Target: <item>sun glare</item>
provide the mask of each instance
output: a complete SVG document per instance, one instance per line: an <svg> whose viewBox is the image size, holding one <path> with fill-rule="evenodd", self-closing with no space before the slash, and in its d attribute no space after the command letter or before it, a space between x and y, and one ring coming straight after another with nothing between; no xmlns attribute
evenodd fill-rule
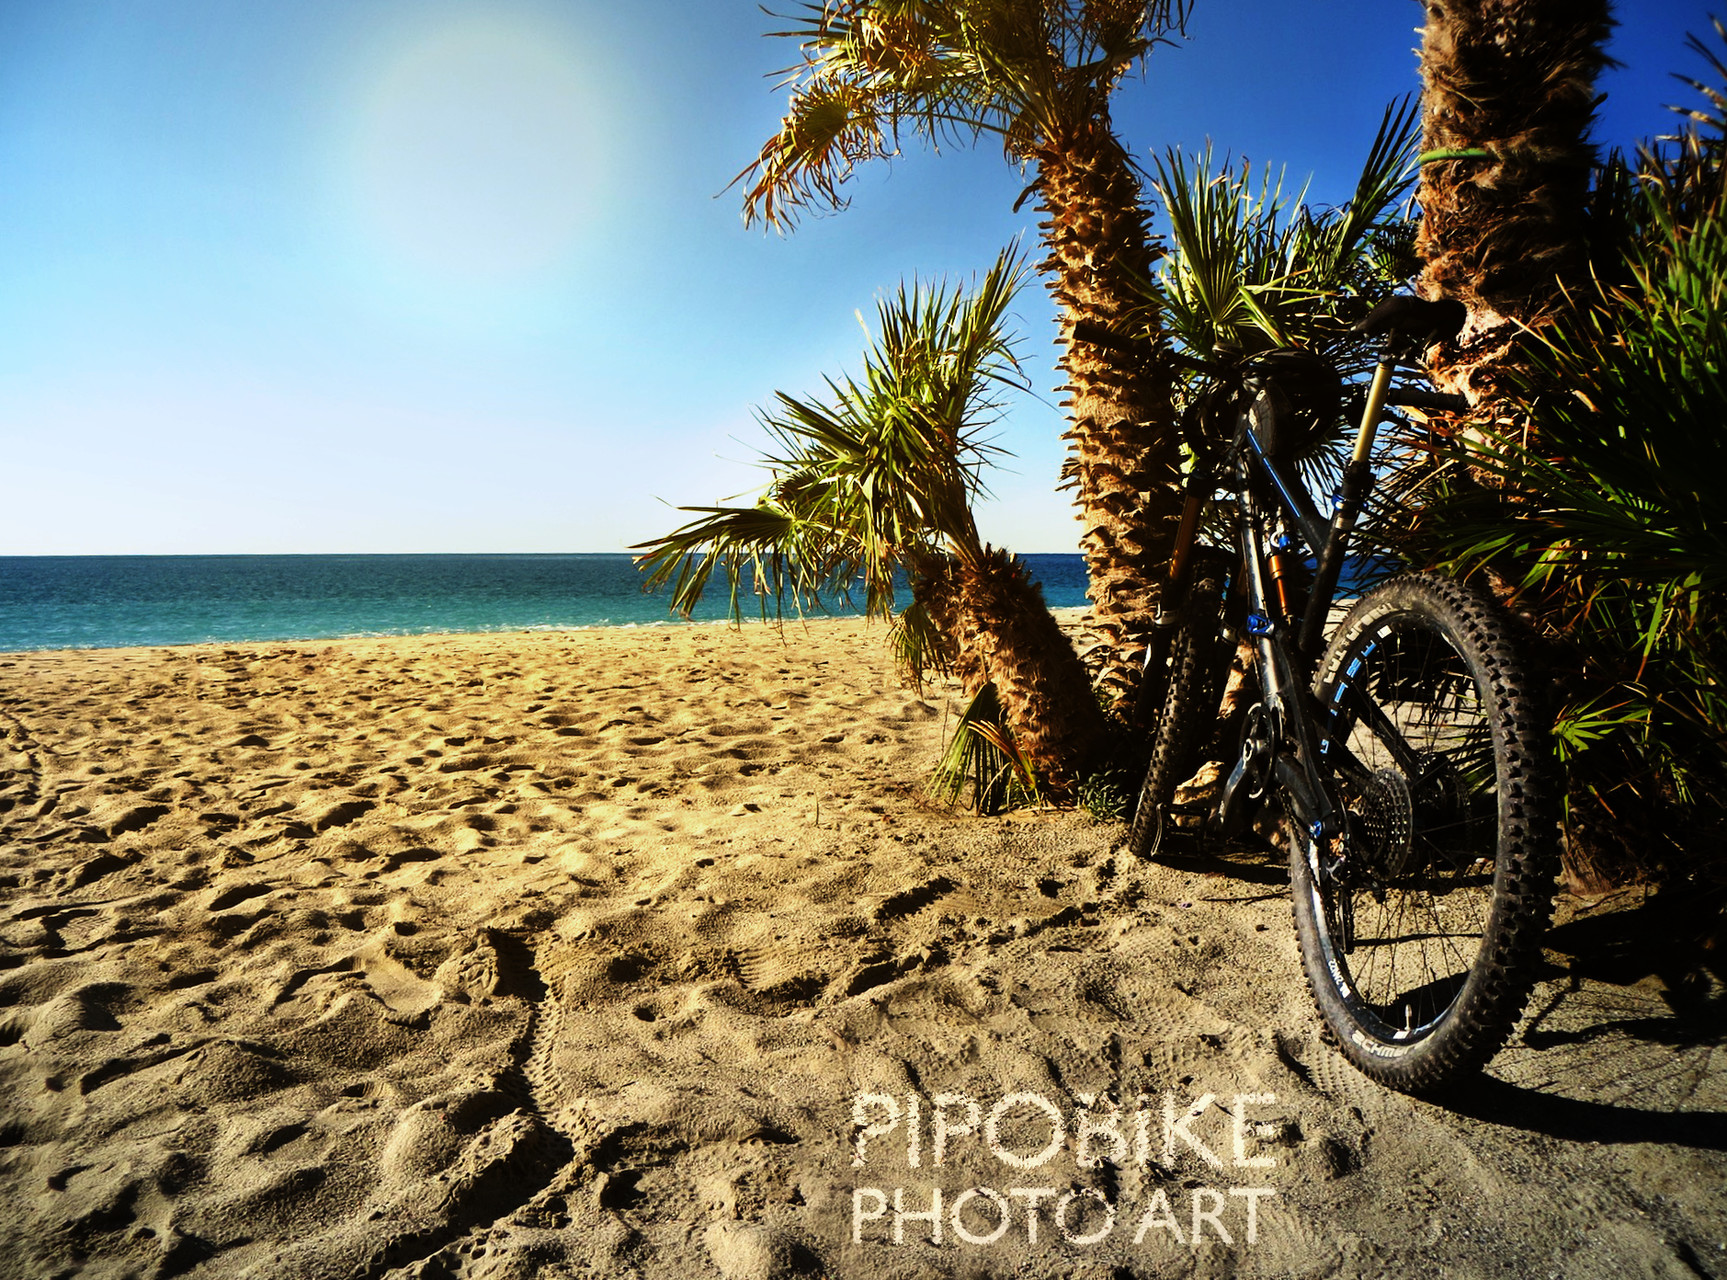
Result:
<svg viewBox="0 0 1727 1280"><path fill-rule="evenodd" d="M353 152L355 189L368 232L413 267L484 282L518 277L555 265L574 246L586 221L597 162L592 97L576 54L543 31L482 20L443 28L404 49L381 73L363 106Z"/></svg>

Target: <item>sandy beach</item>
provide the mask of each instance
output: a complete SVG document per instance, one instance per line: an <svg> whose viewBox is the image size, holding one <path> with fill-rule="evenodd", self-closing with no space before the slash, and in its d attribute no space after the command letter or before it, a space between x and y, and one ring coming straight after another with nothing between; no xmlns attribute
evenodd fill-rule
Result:
<svg viewBox="0 0 1727 1280"><path fill-rule="evenodd" d="M932 806L920 792L955 710L955 689L900 687L877 626L832 620L786 628L707 626L0 655L0 1276L274 1277L842 1278L1253 1276L1727 1277L1727 1066L1719 989L1679 1013L1635 892L1565 903L1529 1018L1477 1087L1442 1107L1376 1089L1325 1046L1299 970L1281 863L1272 851L1142 865L1119 850L1124 829L1074 812L977 818Z"/></svg>

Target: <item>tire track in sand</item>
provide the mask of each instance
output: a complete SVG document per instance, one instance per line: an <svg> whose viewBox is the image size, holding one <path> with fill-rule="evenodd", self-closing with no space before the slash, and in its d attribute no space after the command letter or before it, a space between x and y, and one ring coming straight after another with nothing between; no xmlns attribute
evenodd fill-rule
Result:
<svg viewBox="0 0 1727 1280"><path fill-rule="evenodd" d="M399 1240L363 1274L363 1280L456 1279L484 1272L486 1262L498 1255L492 1246L501 1228L513 1235L525 1228L562 1228L551 1201L556 1201L568 1171L577 1163L578 1137L563 1112L549 1053L562 1025L562 1006L541 974L538 955L528 942L512 933L487 928L482 935L495 969L495 995L519 998L527 1008L527 1022L509 1049L515 1064L497 1081L498 1091L518 1104L517 1111L497 1122L500 1128L509 1125L514 1147L477 1177L465 1204L446 1211L436 1225L419 1234ZM488 1178L484 1175L501 1166L503 1174Z"/></svg>

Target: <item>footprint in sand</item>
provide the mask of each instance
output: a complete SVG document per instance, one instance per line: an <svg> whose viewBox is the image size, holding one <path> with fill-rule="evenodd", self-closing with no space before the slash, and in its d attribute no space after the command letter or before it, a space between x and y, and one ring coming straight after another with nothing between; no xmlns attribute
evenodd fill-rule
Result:
<svg viewBox="0 0 1727 1280"><path fill-rule="evenodd" d="M120 835L140 831L170 813L169 805L155 803L141 803L125 798L100 807L90 813L85 838L112 839Z"/></svg>
<svg viewBox="0 0 1727 1280"><path fill-rule="evenodd" d="M103 853L77 866L67 884L72 888L81 888L137 864L143 856L133 849L122 853Z"/></svg>
<svg viewBox="0 0 1727 1280"><path fill-rule="evenodd" d="M383 1007L384 1020L416 1026L445 996L444 987L435 981L426 981L389 954L387 939L378 939L366 944L351 955L326 966L298 969L287 977L269 1009L276 1018L291 1020L330 1017L348 1000L357 997L368 998Z"/></svg>
<svg viewBox="0 0 1727 1280"><path fill-rule="evenodd" d="M111 1004L126 995L128 989L118 984L97 983L80 986L55 997L29 1011L12 1024L12 1042L34 1051L48 1050L59 1042L86 1032L112 1033L122 1030L122 1024L111 1011Z"/></svg>
<svg viewBox="0 0 1727 1280"><path fill-rule="evenodd" d="M487 937L480 937L470 940L440 965L433 975L432 982L457 999L479 1001L498 995L503 980L499 952Z"/></svg>

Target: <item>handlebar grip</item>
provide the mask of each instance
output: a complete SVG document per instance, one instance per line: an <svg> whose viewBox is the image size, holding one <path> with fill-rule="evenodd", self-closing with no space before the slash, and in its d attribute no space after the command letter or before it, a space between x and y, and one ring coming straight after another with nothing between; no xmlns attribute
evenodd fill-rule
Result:
<svg viewBox="0 0 1727 1280"><path fill-rule="evenodd" d="M1410 388L1393 388L1386 397L1386 404L1448 412L1466 412L1472 407L1465 396Z"/></svg>
<svg viewBox="0 0 1727 1280"><path fill-rule="evenodd" d="M1391 342L1404 341L1426 342L1451 340L1461 331L1467 318L1467 310L1462 302L1447 298L1428 300L1408 295L1398 295L1383 300L1363 319L1352 326L1352 331L1374 336L1383 335Z"/></svg>

